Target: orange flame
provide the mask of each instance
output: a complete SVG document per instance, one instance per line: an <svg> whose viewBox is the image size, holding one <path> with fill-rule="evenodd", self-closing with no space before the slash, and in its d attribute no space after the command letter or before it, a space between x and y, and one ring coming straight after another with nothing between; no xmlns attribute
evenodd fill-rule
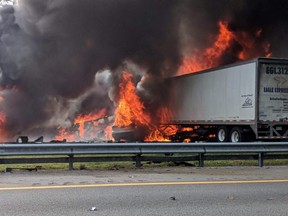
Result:
<svg viewBox="0 0 288 216"><path fill-rule="evenodd" d="M151 142L155 141L160 142L167 142L171 141L170 139L166 138L165 139L165 135L163 131L160 130L162 129L154 128L154 130L150 131L150 134L149 135L145 137L145 141L147 142Z"/></svg>
<svg viewBox="0 0 288 216"><path fill-rule="evenodd" d="M86 115L81 114L77 116L77 117L74 121L74 125L80 124L79 125L79 129L78 127L79 132L79 136L80 138L84 138L85 136L84 123L88 122L89 121L94 121L104 116L105 116L106 110L104 109L102 109L97 113L96 114L90 113ZM98 125L98 123L97 122L93 122L94 127L97 127ZM89 135L86 136L93 137L93 133Z"/></svg>
<svg viewBox="0 0 288 216"><path fill-rule="evenodd" d="M106 139L107 140L115 141L114 140L114 139L112 135L112 126L110 126L106 127L106 129L104 131Z"/></svg>
<svg viewBox="0 0 288 216"><path fill-rule="evenodd" d="M251 35L245 32L241 32L235 33L234 37L235 41L236 41L242 46L242 50L238 53L238 59L243 60L244 60L252 58L259 56L271 57L272 55L271 51L270 53L270 48L271 44L268 42L264 42L264 43L257 46L256 47L257 41L261 36L262 34L262 30L257 30L254 35Z"/></svg>
<svg viewBox="0 0 288 216"><path fill-rule="evenodd" d="M115 111L115 119L114 126L120 127L124 127L133 126L136 128L143 127L143 126L149 130L149 135L146 136L144 140L149 142L153 141L164 142L171 141L167 138L167 134L171 133L175 133L175 126L171 126L169 127L165 126L161 126L154 125L150 115L147 112L144 106L139 97L136 93L136 87L132 81L133 75L128 72L123 72L122 82L119 85L119 100L118 105ZM164 123L173 116L172 114L166 106L158 110L158 119L160 119L160 122Z"/></svg>
<svg viewBox="0 0 288 216"><path fill-rule="evenodd" d="M56 140L62 140L60 141L65 140L70 142L74 142L76 139L76 135L72 133L69 133L65 128L59 127L58 129L58 133L60 133L56 136L55 137Z"/></svg>
<svg viewBox="0 0 288 216"><path fill-rule="evenodd" d="M94 114L90 113L86 115L82 114L78 115L74 121L74 127L78 126L77 131L70 131L67 129L59 127L58 130L59 135L55 136L56 141L57 140L66 140L72 142L79 140L88 139L92 139L96 137L98 133L102 132L102 129L99 129L97 120L104 117L106 113L106 109L101 109L100 111ZM85 130L85 123L88 123L86 122L90 122L90 130ZM104 133L107 137L111 137L111 135L106 135L106 130L105 128ZM109 131L108 129L107 132Z"/></svg>
<svg viewBox="0 0 288 216"><path fill-rule="evenodd" d="M114 125L120 127L125 127L133 125L137 126L138 125L148 125L150 122L150 117L147 113L146 115L144 104L140 101L140 99L136 94L136 88L133 82L132 81L133 76L131 73L127 72L123 72L122 81L119 85L119 100L118 105L115 111L115 120Z"/></svg>
<svg viewBox="0 0 288 216"><path fill-rule="evenodd" d="M189 73L202 70L216 66L217 63L224 52L230 45L233 39L233 33L229 30L228 29L228 23L221 20L218 24L219 28L219 32L213 45L205 50L202 55L197 54L192 56L185 57L181 66L178 73L179 75L182 74Z"/></svg>
<svg viewBox="0 0 288 216"><path fill-rule="evenodd" d="M252 35L245 32L233 32L228 29L228 22L223 21L219 21L218 26L219 30L219 34L216 36L215 41L211 47L205 49L204 51L200 50L196 50L195 54L184 57L182 64L178 71L178 75L185 74L207 69L213 67L219 66L220 60L223 55L231 46L233 42L235 42L241 45L242 49L236 56L239 60L245 60L253 58L260 56L270 57L273 55L270 51L270 43L266 42L260 44L256 41L262 36L262 31L263 30L259 29Z"/></svg>
<svg viewBox="0 0 288 216"><path fill-rule="evenodd" d="M167 142L171 141L169 138L169 136L176 134L178 127L174 125L164 125L167 121L168 123L171 119L173 115L171 111L168 107L161 107L158 111L157 113L160 120L160 124L163 124L160 126L156 127L150 127L150 133L146 138L145 136L145 141L150 142L154 141L163 142Z"/></svg>
<svg viewBox="0 0 288 216"><path fill-rule="evenodd" d="M205 52L204 57L206 57L208 61L206 67L211 67L215 66L215 60L218 60L223 54L226 49L230 46L233 39L233 33L229 30L228 29L228 23L223 21L221 21L218 23L219 27L219 34L216 39L212 47L208 48Z"/></svg>

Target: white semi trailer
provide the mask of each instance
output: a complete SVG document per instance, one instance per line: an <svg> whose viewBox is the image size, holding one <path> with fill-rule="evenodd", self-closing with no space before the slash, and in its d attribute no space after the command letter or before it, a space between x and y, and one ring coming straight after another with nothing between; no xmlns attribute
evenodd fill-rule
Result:
<svg viewBox="0 0 288 216"><path fill-rule="evenodd" d="M275 139L279 140L288 138L288 59L264 58L258 58L253 60L231 65L176 77L171 79L172 94L171 99L171 106L174 113L174 117L169 124L174 124L186 127L192 127L203 137L208 137L214 134L219 142L238 142L254 140Z"/></svg>

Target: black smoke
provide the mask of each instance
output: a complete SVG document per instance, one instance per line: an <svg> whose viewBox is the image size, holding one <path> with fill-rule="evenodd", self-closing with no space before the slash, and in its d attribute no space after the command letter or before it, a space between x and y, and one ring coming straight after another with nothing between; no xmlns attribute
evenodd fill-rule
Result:
<svg viewBox="0 0 288 216"><path fill-rule="evenodd" d="M6 116L6 129L14 135L21 134L58 123L55 117L67 117L67 121L78 113L90 112L94 107L95 111L106 106L112 115L112 102L108 100L109 91L103 92L92 91L100 87L95 78L96 73L107 69L114 71L127 60L139 65L148 73L158 76L172 74L176 69L180 61L178 45L177 21L174 12L178 1L166 1L102 0L93 1L89 0L62 0L44 1L24 0L19 2L19 7L6 7L1 9L1 21L0 62L2 70L1 85L3 89L13 89L4 94L4 102L1 106ZM80 104L75 103L76 98L80 100ZM105 84L114 83L108 80ZM108 89L104 85L103 89Z"/></svg>
<svg viewBox="0 0 288 216"><path fill-rule="evenodd" d="M80 113L87 113L99 110L105 107L109 115L113 114L115 93L115 87L111 98L111 86L117 86L119 68L131 63L140 68L142 72L135 72L137 81L141 80L141 88L140 95L151 112L167 102L169 86L165 85L164 78L176 74L177 70L186 51L190 52L196 49L202 49L211 45L214 36L218 31L217 23L221 20L228 20L230 30L254 32L261 28L263 32L259 41L270 41L272 56L287 57L286 40L288 20L286 14L288 8L286 0L281 0L276 3L269 0L242 0L238 1L232 0L118 0L20 0L18 6L9 6L1 8L0 35L1 97L0 108L6 116L6 122L5 127L12 135L45 132L46 128L53 128L73 121L74 116ZM238 61L232 51L240 49L239 44L234 44L233 50L223 56L222 64ZM101 71L111 71L111 76Z"/></svg>
<svg viewBox="0 0 288 216"><path fill-rule="evenodd" d="M283 0L275 2L268 0L260 1L262 0L257 0L255 1L244 1L238 9L232 16L232 21L230 26L232 30L236 30L238 31L243 30L252 32L258 29L262 29L262 35L261 40L269 41L271 45L271 49L273 56L278 57L288 57L288 52L286 48L287 44L288 24L288 19L286 15L288 7L288 2Z"/></svg>

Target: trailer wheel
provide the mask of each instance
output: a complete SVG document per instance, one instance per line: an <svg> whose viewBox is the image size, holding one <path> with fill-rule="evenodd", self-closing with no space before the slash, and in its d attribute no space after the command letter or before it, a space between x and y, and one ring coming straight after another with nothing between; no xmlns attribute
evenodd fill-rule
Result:
<svg viewBox="0 0 288 216"><path fill-rule="evenodd" d="M234 143L241 142L245 141L244 140L243 131L240 127L236 127L232 128L230 135L230 141Z"/></svg>
<svg viewBox="0 0 288 216"><path fill-rule="evenodd" d="M228 142L229 135L229 131L228 127L224 126L222 126L218 128L217 131L217 138L218 142Z"/></svg>

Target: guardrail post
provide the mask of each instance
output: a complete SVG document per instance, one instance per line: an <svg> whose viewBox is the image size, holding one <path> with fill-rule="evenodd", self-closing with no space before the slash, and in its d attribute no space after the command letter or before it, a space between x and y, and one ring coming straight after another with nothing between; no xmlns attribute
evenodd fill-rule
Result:
<svg viewBox="0 0 288 216"><path fill-rule="evenodd" d="M73 158L74 156L73 155L69 155L68 162L69 160L69 169L70 171L74 170L73 163Z"/></svg>
<svg viewBox="0 0 288 216"><path fill-rule="evenodd" d="M204 153L199 153L199 167L204 167Z"/></svg>
<svg viewBox="0 0 288 216"><path fill-rule="evenodd" d="M139 154L137 154L135 158L136 169L137 168L141 168L142 164L141 163L141 155Z"/></svg>
<svg viewBox="0 0 288 216"><path fill-rule="evenodd" d="M259 167L263 167L264 163L263 153L258 153L258 165Z"/></svg>

